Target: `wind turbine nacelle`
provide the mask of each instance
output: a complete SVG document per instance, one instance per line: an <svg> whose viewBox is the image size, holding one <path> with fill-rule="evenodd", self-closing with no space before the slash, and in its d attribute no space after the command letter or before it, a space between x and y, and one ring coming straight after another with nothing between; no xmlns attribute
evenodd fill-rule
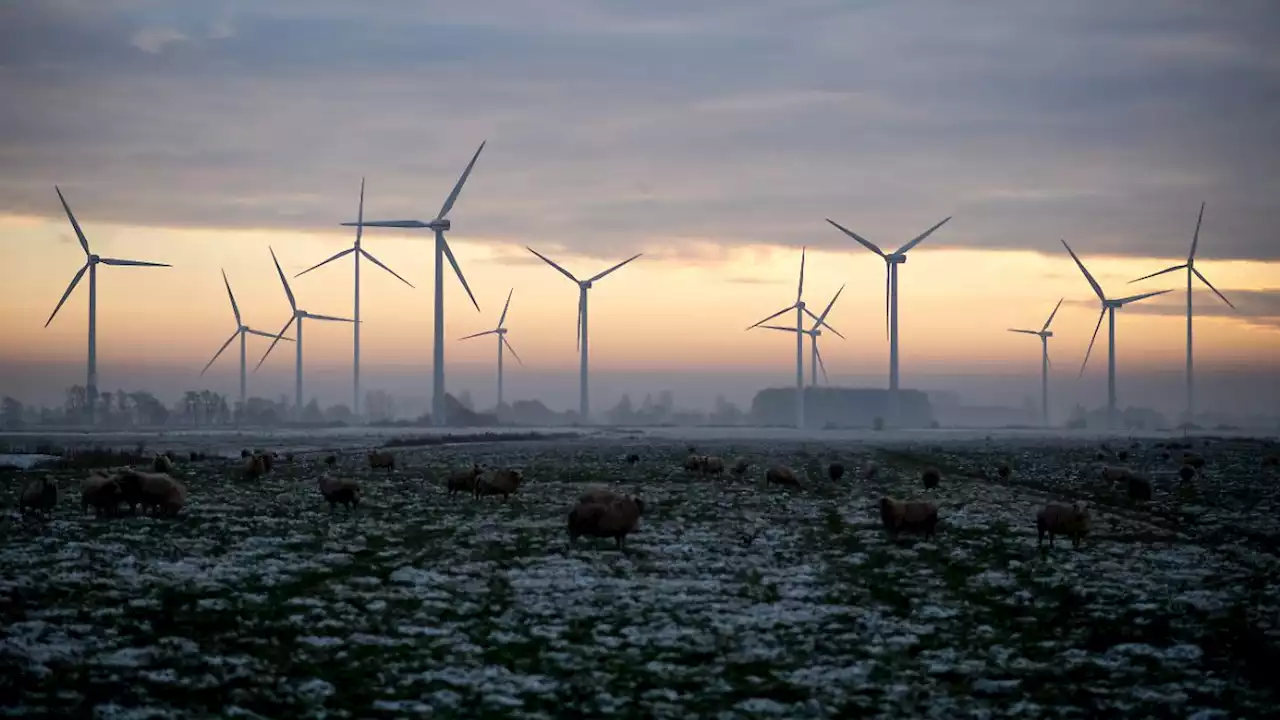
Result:
<svg viewBox="0 0 1280 720"><path fill-rule="evenodd" d="M896 253L894 254L890 254L886 256L886 260L891 263L896 264L905 264L907 261L907 256L904 254L900 254Z"/></svg>
<svg viewBox="0 0 1280 720"><path fill-rule="evenodd" d="M1040 333L1043 338L1050 338L1054 336L1054 333L1051 331L1043 331Z"/></svg>
<svg viewBox="0 0 1280 720"><path fill-rule="evenodd" d="M451 220L447 219L437 219L430 221L426 226L433 230L446 231L451 230Z"/></svg>

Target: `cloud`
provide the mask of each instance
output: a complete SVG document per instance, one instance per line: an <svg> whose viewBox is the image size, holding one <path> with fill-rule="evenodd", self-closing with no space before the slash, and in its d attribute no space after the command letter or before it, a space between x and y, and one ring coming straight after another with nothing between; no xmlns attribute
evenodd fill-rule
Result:
<svg viewBox="0 0 1280 720"><path fill-rule="evenodd" d="M1280 289L1251 290L1219 288L1235 307L1228 306L1206 289L1196 288L1193 292L1193 315L1198 318L1207 317L1228 318L1263 328L1280 329ZM1186 317L1186 299L1185 290L1177 290L1166 294L1133 303L1124 307L1122 313L1176 317ZM1063 304L1090 308L1097 311L1100 307L1096 299L1067 299Z"/></svg>
<svg viewBox="0 0 1280 720"><path fill-rule="evenodd" d="M186 35L172 28L164 27L148 27L137 31L131 39L130 43L135 47L149 54L157 54L163 51L166 46L187 40Z"/></svg>
<svg viewBox="0 0 1280 720"><path fill-rule="evenodd" d="M0 211L55 217L59 209L49 185L60 182L83 221L326 230L352 215L360 175L369 177L368 215L433 217L479 140L490 141L452 215L458 234L567 249L605 261L634 252L703 253L686 238L726 248L767 242L847 250L847 241L822 220L828 216L878 243L896 246L948 214L956 218L926 242L931 246L1023 248L1057 253L1057 237L1068 237L1078 252L1176 257L1185 252L1200 200L1208 201L1201 243L1206 258L1280 259L1272 228L1280 224L1280 158L1271 141L1280 119L1280 17L1266 1L1224 7L1190 2L1029 5L1007 1L972 9L944 3L726 2L701 3L553 0L534 8L510 0L430 8L402 0L374 4L316 0L268 3L51 0L10 9L0 28L0 93L19 100L0 107ZM139 37L165 60L130 46Z"/></svg>

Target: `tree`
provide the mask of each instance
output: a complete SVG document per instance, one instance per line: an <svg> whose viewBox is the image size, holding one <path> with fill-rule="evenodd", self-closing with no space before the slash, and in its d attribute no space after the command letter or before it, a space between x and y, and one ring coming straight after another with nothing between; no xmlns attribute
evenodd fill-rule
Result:
<svg viewBox="0 0 1280 720"><path fill-rule="evenodd" d="M635 414L631 399L628 394L623 394L614 408L607 412L607 418L611 424L618 425L623 425L632 424L635 419Z"/></svg>
<svg viewBox="0 0 1280 720"><path fill-rule="evenodd" d="M74 385L66 390L66 398L64 406L67 420L70 421L83 420L87 409L87 394L84 386Z"/></svg>
<svg viewBox="0 0 1280 720"><path fill-rule="evenodd" d="M0 401L0 426L11 429L22 428L25 424L23 419L24 413L24 407L22 403L14 398L6 396Z"/></svg>
<svg viewBox="0 0 1280 720"><path fill-rule="evenodd" d="M318 423L323 422L324 418L317 399L313 397L304 408L300 420L307 423Z"/></svg>

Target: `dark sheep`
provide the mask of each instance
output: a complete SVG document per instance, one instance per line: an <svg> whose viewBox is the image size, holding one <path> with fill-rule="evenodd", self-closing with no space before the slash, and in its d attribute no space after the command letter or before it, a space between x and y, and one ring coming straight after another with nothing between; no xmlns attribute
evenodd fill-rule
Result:
<svg viewBox="0 0 1280 720"><path fill-rule="evenodd" d="M845 472L844 466L838 462L829 463L828 470L828 476L833 483L841 480Z"/></svg>
<svg viewBox="0 0 1280 720"><path fill-rule="evenodd" d="M922 479L925 489L931 489L936 488L939 484L941 479L940 472L935 468L926 468L922 474Z"/></svg>

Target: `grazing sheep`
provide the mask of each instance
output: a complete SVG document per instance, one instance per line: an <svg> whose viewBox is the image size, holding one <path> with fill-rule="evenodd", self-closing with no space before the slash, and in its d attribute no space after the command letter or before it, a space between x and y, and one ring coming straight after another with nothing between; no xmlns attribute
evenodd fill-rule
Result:
<svg viewBox="0 0 1280 720"><path fill-rule="evenodd" d="M640 456L635 453L631 453L626 456L626 462L630 465L634 465L640 462Z"/></svg>
<svg viewBox="0 0 1280 720"><path fill-rule="evenodd" d="M1117 459L1121 462L1127 461L1129 456L1128 452L1125 450L1119 450L1116 454Z"/></svg>
<svg viewBox="0 0 1280 720"><path fill-rule="evenodd" d="M797 478L794 472L791 468L784 466L775 466L768 469L765 476L766 485L775 484L799 489L803 487Z"/></svg>
<svg viewBox="0 0 1280 720"><path fill-rule="evenodd" d="M704 457L696 454L691 454L685 459L683 467L685 471L692 472L700 472L703 466Z"/></svg>
<svg viewBox="0 0 1280 720"><path fill-rule="evenodd" d="M122 499L122 491L119 481L116 477L107 475L99 471L93 471L86 479L81 482L81 515L90 507L95 508L95 514L99 516L105 515L112 516L118 514L119 506Z"/></svg>
<svg viewBox="0 0 1280 720"><path fill-rule="evenodd" d="M718 477L722 477L725 469L723 460L717 456L703 456L701 467L702 474L705 476L714 474Z"/></svg>
<svg viewBox="0 0 1280 720"><path fill-rule="evenodd" d="M1190 452L1184 452L1182 456L1182 461L1185 465L1189 465L1197 470L1203 468L1205 464L1205 460L1202 455Z"/></svg>
<svg viewBox="0 0 1280 720"><path fill-rule="evenodd" d="M938 512L935 504L923 501L901 501L885 496L880 499L879 505L882 522L891 539L896 539L900 532L921 533L928 539L935 536L938 519Z"/></svg>
<svg viewBox="0 0 1280 720"><path fill-rule="evenodd" d="M447 480L447 488L448 494L452 496L456 492L461 490L470 493L474 492L474 488L477 480L482 473L482 468L477 464L473 464L472 468L458 472L453 473Z"/></svg>
<svg viewBox="0 0 1280 720"><path fill-rule="evenodd" d="M828 476L832 482L837 482L842 478L845 472L844 466L838 462L834 462L828 465Z"/></svg>
<svg viewBox="0 0 1280 720"><path fill-rule="evenodd" d="M473 485L473 497L478 498L484 495L502 495L504 501L517 490L523 479L522 470L496 469L485 475L479 476Z"/></svg>
<svg viewBox="0 0 1280 720"><path fill-rule="evenodd" d="M268 453L259 451L254 454L262 459L263 474L268 474L272 472L275 459L274 453Z"/></svg>
<svg viewBox="0 0 1280 720"><path fill-rule="evenodd" d="M242 479L247 480L255 480L266 474L267 470L267 463L266 456L254 454L248 457L245 462L241 472Z"/></svg>
<svg viewBox="0 0 1280 720"><path fill-rule="evenodd" d="M337 456L332 454L327 456L324 460L324 462L329 468L333 468L337 462Z"/></svg>
<svg viewBox="0 0 1280 720"><path fill-rule="evenodd" d="M739 456L735 461L730 471L736 478L742 478L749 469L750 465L749 461Z"/></svg>
<svg viewBox="0 0 1280 720"><path fill-rule="evenodd" d="M43 475L26 483L20 492L19 499L19 505L22 516L25 518L29 509L48 517L50 517L57 500L57 490L55 481L47 475Z"/></svg>
<svg viewBox="0 0 1280 720"><path fill-rule="evenodd" d="M318 488L323 497L329 504L331 513L337 503L344 504L349 512L359 504L359 486L355 480L346 478L333 478L326 472L318 480Z"/></svg>
<svg viewBox="0 0 1280 720"><path fill-rule="evenodd" d="M171 473L175 466L171 458L162 454L157 454L153 461L153 471L159 473Z"/></svg>
<svg viewBox="0 0 1280 720"><path fill-rule="evenodd" d="M395 457L390 451L370 451L368 454L368 459L371 469L385 468L392 472L395 468Z"/></svg>
<svg viewBox="0 0 1280 720"><path fill-rule="evenodd" d="M249 449L245 448L241 450L240 455L242 459L246 459L250 457L253 453Z"/></svg>
<svg viewBox="0 0 1280 720"><path fill-rule="evenodd" d="M585 494L579 499L579 503L570 511L567 524L570 543L576 543L577 538L582 536L593 537L614 538L618 549L621 550L624 546L626 535L637 530L640 518L644 511L644 504L641 499L622 495L605 490L595 490Z"/></svg>
<svg viewBox="0 0 1280 720"><path fill-rule="evenodd" d="M1006 462L1001 461L997 467L997 475L1003 480L1007 480L1011 474L1011 466Z"/></svg>
<svg viewBox="0 0 1280 720"><path fill-rule="evenodd" d="M1078 548L1082 538L1088 532L1089 522L1089 514L1087 506L1082 502L1067 504L1054 502L1048 504L1037 513L1036 524L1038 535L1038 547L1042 544L1046 534L1048 535L1050 548L1054 547L1054 539L1057 534L1066 535L1071 538L1073 547Z"/></svg>
<svg viewBox="0 0 1280 720"><path fill-rule="evenodd" d="M1184 464L1179 470L1179 477L1184 481L1191 481L1194 477L1196 473L1195 469L1192 466Z"/></svg>
<svg viewBox="0 0 1280 720"><path fill-rule="evenodd" d="M863 473L864 480L874 480L878 477L879 471L879 466L874 462L868 462L864 468Z"/></svg>
<svg viewBox="0 0 1280 720"><path fill-rule="evenodd" d="M1150 501L1152 497L1152 489L1150 481L1138 475L1130 475L1127 479L1127 485L1126 492L1130 500L1135 501Z"/></svg>
<svg viewBox="0 0 1280 720"><path fill-rule="evenodd" d="M941 479L940 472L935 468L930 467L924 470L922 474L922 479L925 489L931 489L936 488L939 484Z"/></svg>
<svg viewBox="0 0 1280 720"><path fill-rule="evenodd" d="M1135 474L1127 468L1118 466L1103 466L1101 470L1101 477L1103 481L1111 484L1115 484L1126 481Z"/></svg>
<svg viewBox="0 0 1280 720"><path fill-rule="evenodd" d="M122 498L135 514L138 505L142 506L144 514L150 511L156 514L175 515L186 504L187 494L185 486L166 474L141 472L128 468L117 476L122 492Z"/></svg>

